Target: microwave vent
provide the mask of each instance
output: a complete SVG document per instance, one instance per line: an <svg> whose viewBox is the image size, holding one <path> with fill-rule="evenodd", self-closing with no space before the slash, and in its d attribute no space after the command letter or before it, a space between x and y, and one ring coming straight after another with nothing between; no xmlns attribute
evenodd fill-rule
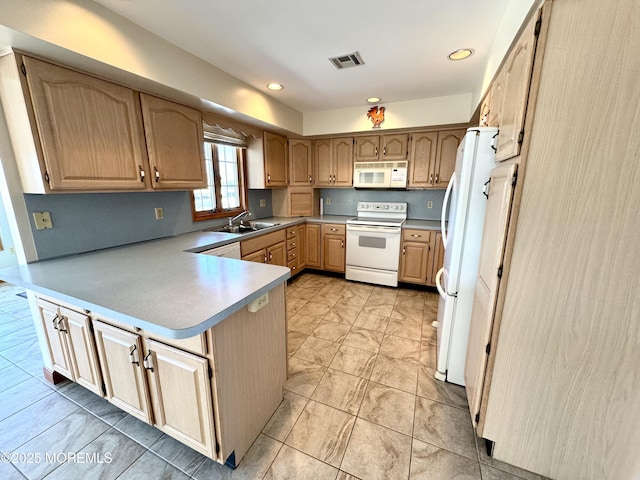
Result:
<svg viewBox="0 0 640 480"><path fill-rule="evenodd" d="M329 58L329 60L338 70L342 69L347 68L364 65L364 62L359 52L355 51L357 52L352 53Z"/></svg>
<svg viewBox="0 0 640 480"><path fill-rule="evenodd" d="M407 168L408 164L408 161L388 162L381 162L355 162L354 165L355 168Z"/></svg>

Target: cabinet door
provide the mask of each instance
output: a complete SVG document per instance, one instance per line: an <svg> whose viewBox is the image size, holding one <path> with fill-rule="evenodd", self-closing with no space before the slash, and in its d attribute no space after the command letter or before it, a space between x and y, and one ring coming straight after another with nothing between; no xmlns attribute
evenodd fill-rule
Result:
<svg viewBox="0 0 640 480"><path fill-rule="evenodd" d="M301 271L306 265L306 224L298 225L297 240L296 240L298 251L298 267Z"/></svg>
<svg viewBox="0 0 640 480"><path fill-rule="evenodd" d="M242 260L254 262L259 263L267 263L266 260L266 252L264 249L247 255L242 256Z"/></svg>
<svg viewBox="0 0 640 480"><path fill-rule="evenodd" d="M201 113L197 110L162 99L144 94L140 94L145 130L145 135L151 171L151 182L154 189L190 189L206 187L206 178L203 145L204 140Z"/></svg>
<svg viewBox="0 0 640 480"><path fill-rule="evenodd" d="M430 253L430 246L428 243L408 242L403 242L402 246L402 250L400 258L400 264L399 281L422 284L426 284L427 280Z"/></svg>
<svg viewBox="0 0 640 480"><path fill-rule="evenodd" d="M345 237L341 235L334 235L328 234L323 236L322 240L323 244L323 269L328 271L343 272L345 271Z"/></svg>
<svg viewBox="0 0 640 480"><path fill-rule="evenodd" d="M280 242L267 248L267 263L275 265L287 266L288 262L287 258L286 243L284 242Z"/></svg>
<svg viewBox="0 0 640 480"><path fill-rule="evenodd" d="M534 52L537 39L535 32L535 27L538 17L534 16L513 48L503 68L502 74L504 85L504 91L502 95L500 118L500 126L497 145L496 161L502 161L519 155L521 141L520 134L523 130L529 91Z"/></svg>
<svg viewBox="0 0 640 480"><path fill-rule="evenodd" d="M106 391L106 398L117 407L148 423L152 423L150 400L145 373L142 364L144 358L140 336L98 321L93 321L96 344Z"/></svg>
<svg viewBox="0 0 640 480"><path fill-rule="evenodd" d="M268 132L264 132L264 149L265 177L266 186L271 187L288 186L287 152L287 138Z"/></svg>
<svg viewBox="0 0 640 480"><path fill-rule="evenodd" d="M306 227L306 234L305 263L306 267L315 268L322 268L321 257L321 230L319 224L308 224Z"/></svg>
<svg viewBox="0 0 640 480"><path fill-rule="evenodd" d="M394 135L386 135L382 136L382 154L380 158L386 160L403 160L408 158L408 144L409 134L396 134Z"/></svg>
<svg viewBox="0 0 640 480"><path fill-rule="evenodd" d="M197 451L215 459L215 439L212 392L209 377L209 364L208 360L153 340L145 340L145 366L148 376L153 405L155 425L164 432Z"/></svg>
<svg viewBox="0 0 640 480"><path fill-rule="evenodd" d="M480 411L488 356L487 347L491 338L495 308L500 282L497 272L503 261L504 251L514 189L512 180L518 165L512 164L495 168L491 173L489 190L476 283L470 326L464 377L466 390L473 424L477 426L475 418Z"/></svg>
<svg viewBox="0 0 640 480"><path fill-rule="evenodd" d="M147 186L140 173L147 170L147 162L138 97L134 90L24 56L23 60L27 72L26 79L29 89L49 183L50 190L144 190Z"/></svg>
<svg viewBox="0 0 640 480"><path fill-rule="evenodd" d="M313 181L312 172L312 140L296 139L289 140L290 177L289 185L294 186L307 186L312 185Z"/></svg>
<svg viewBox="0 0 640 480"><path fill-rule="evenodd" d="M455 170L455 166L458 146L466 133L466 129L449 131L441 131L438 135L438 142L434 172L434 179L433 186L436 188L446 188Z"/></svg>
<svg viewBox="0 0 640 480"><path fill-rule="evenodd" d="M442 239L442 236L440 232L432 233L433 257L433 262L427 282L428 285L435 286L435 278L438 272L442 267L444 263L444 257L445 251Z"/></svg>
<svg viewBox="0 0 640 480"><path fill-rule="evenodd" d="M61 325L63 319L60 313L58 306L37 298L36 302L46 337L48 351L55 371L74 381L74 376L70 361L68 358L63 338L60 332L61 327L65 329L64 325Z"/></svg>
<svg viewBox="0 0 640 480"><path fill-rule="evenodd" d="M102 379L93 336L90 326L90 320L89 316L61 307L61 313L64 317L64 322L67 331L65 335L70 362L74 372L75 381L82 386L99 395L102 396Z"/></svg>
<svg viewBox="0 0 640 480"><path fill-rule="evenodd" d="M316 186L332 186L333 163L332 150L332 143L331 139L320 139L313 141L314 155L314 172L315 170L314 182Z"/></svg>
<svg viewBox="0 0 640 480"><path fill-rule="evenodd" d="M435 163L437 146L438 132L417 132L412 134L411 139L411 146L409 164L409 177L408 186L425 188L433 186L433 171L435 167Z"/></svg>
<svg viewBox="0 0 640 480"><path fill-rule="evenodd" d="M380 158L379 154L380 150L380 137L376 135L377 136L364 136L355 138L355 161L376 161Z"/></svg>
<svg viewBox="0 0 640 480"><path fill-rule="evenodd" d="M353 183L353 140L352 136L347 138L341 138L333 139L333 163L334 167L333 176L333 186L347 187L351 187Z"/></svg>

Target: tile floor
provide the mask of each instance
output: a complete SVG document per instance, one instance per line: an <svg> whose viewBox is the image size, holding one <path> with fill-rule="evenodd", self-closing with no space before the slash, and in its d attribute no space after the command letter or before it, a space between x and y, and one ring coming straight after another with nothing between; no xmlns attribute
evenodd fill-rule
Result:
<svg viewBox="0 0 640 480"><path fill-rule="evenodd" d="M0 462L0 478L5 480L30 479L252 479L434 479L535 480L543 478L490 459L476 439L471 424L463 387L437 382L433 377L435 361L435 330L430 326L436 315L437 293L414 289L377 287L306 272L290 282L287 295L289 364L289 379L285 387L284 400L235 471L219 465L110 405L107 401L70 382L53 387L42 378L42 361L27 301L17 295L22 289L0 283L0 452L14 457L14 463Z"/></svg>

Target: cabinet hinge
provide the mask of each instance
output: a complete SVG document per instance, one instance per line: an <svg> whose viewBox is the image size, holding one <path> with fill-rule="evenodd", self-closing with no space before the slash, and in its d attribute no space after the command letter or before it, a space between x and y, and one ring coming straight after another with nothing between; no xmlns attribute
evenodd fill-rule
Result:
<svg viewBox="0 0 640 480"><path fill-rule="evenodd" d="M208 365L208 373L209 379L212 379L213 377L213 371L210 365Z"/></svg>
<svg viewBox="0 0 640 480"><path fill-rule="evenodd" d="M498 278L501 278L503 273L503 267L501 264L498 268L497 273Z"/></svg>
<svg viewBox="0 0 640 480"><path fill-rule="evenodd" d="M22 73L26 78L27 75L26 67L23 61L20 66L20 69Z"/></svg>
<svg viewBox="0 0 640 480"><path fill-rule="evenodd" d="M480 414L478 411L475 416L475 420L476 424L478 424L480 420Z"/></svg>
<svg viewBox="0 0 640 480"><path fill-rule="evenodd" d="M515 186L517 182L517 172L515 172L512 177L512 186Z"/></svg>
<svg viewBox="0 0 640 480"><path fill-rule="evenodd" d="M538 19L535 25L534 30L534 35L537 36L540 34L542 23L542 19Z"/></svg>
<svg viewBox="0 0 640 480"><path fill-rule="evenodd" d="M489 342L486 346L485 351L487 355L489 355L491 350L491 345Z"/></svg>
<svg viewBox="0 0 640 480"><path fill-rule="evenodd" d="M524 130L521 130L518 136L518 140L517 142L518 144L522 144L524 139L524 134L525 134Z"/></svg>

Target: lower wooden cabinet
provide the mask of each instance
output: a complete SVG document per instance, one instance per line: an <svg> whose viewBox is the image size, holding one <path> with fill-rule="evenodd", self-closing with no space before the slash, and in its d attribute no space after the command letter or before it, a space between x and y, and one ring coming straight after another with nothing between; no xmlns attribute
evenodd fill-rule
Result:
<svg viewBox="0 0 640 480"><path fill-rule="evenodd" d="M290 268L292 276L300 272L305 266L304 254L305 248L305 229L304 225L297 225L292 227L288 227L286 230L286 235L287 239L286 243L287 247L287 255L288 267Z"/></svg>
<svg viewBox="0 0 640 480"><path fill-rule="evenodd" d="M309 268L315 268L319 269L322 268L321 241L321 224L306 224L306 234L305 238L306 252L305 266Z"/></svg>
<svg viewBox="0 0 640 480"><path fill-rule="evenodd" d="M322 224L322 266L323 270L341 272L345 272L346 233L346 229L345 225L337 224L328 224Z"/></svg>
<svg viewBox="0 0 640 480"><path fill-rule="evenodd" d="M285 241L286 233L284 229L258 236L241 242L241 260L284 266L288 266L286 245Z"/></svg>
<svg viewBox="0 0 640 480"><path fill-rule="evenodd" d="M404 229L402 232L402 242L400 255L399 276L398 281L405 282L414 283L426 285L431 274L433 261L433 257L431 249L431 232L422 230L414 230Z"/></svg>
<svg viewBox="0 0 640 480"><path fill-rule="evenodd" d="M38 298L36 302L40 313L40 320L44 328L48 351L53 364L54 370L97 394L102 395L102 381L92 333L90 319L88 315L70 309Z"/></svg>

